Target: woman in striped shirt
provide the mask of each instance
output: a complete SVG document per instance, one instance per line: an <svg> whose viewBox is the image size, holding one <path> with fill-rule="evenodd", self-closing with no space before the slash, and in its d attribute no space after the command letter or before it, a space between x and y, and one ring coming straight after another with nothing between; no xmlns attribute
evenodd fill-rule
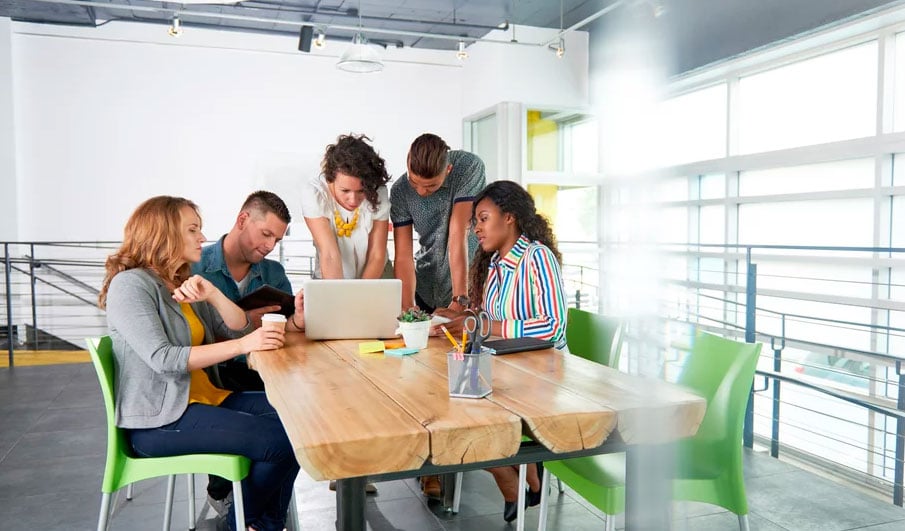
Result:
<svg viewBox="0 0 905 531"><path fill-rule="evenodd" d="M561 270L561 257L549 222L537 213L533 199L519 184L511 181L496 181L487 186L474 200L472 223L479 242L479 248L470 266L469 293L472 301L478 301L491 318L492 334L503 338L529 336L553 341L557 349L565 346L566 309ZM513 465L490 469L505 499L503 516L506 521L513 521L517 514L518 468ZM530 507L540 502L541 485L540 474L542 469L539 462L537 467L527 466L529 491L525 501Z"/></svg>

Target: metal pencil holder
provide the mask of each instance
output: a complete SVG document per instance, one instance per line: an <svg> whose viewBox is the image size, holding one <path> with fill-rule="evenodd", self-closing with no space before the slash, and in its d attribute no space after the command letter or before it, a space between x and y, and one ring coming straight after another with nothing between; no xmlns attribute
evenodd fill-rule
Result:
<svg viewBox="0 0 905 531"><path fill-rule="evenodd" d="M481 352L474 354L460 354L456 350L452 350L447 353L449 394L453 397L472 398L482 398L492 392L492 361L491 356L496 350L482 346Z"/></svg>

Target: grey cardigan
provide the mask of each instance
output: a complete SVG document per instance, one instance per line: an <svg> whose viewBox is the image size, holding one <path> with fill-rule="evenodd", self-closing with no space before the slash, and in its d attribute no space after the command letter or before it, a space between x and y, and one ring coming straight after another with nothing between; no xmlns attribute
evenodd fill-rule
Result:
<svg viewBox="0 0 905 531"><path fill-rule="evenodd" d="M190 375L187 366L191 342L189 327L180 307L158 276L146 269L131 269L116 274L110 284L107 296L107 320L114 351L115 366L116 424L123 428L153 428L168 424L181 417L188 405ZM204 344L214 343L217 339L240 337L252 330L250 322L241 330L231 330L212 306L205 302L190 304L204 326Z"/></svg>

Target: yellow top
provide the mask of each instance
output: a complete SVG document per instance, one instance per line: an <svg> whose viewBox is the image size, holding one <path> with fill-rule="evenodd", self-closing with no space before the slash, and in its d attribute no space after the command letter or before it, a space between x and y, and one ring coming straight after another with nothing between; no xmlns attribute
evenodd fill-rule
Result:
<svg viewBox="0 0 905 531"><path fill-rule="evenodd" d="M189 399L189 404L198 403L216 406L223 402L232 392L221 389L213 385L208 376L203 370L199 369L191 371L191 377ZM204 329L202 323L188 303L180 303L180 306L189 326L192 346L197 346L202 344L204 337Z"/></svg>

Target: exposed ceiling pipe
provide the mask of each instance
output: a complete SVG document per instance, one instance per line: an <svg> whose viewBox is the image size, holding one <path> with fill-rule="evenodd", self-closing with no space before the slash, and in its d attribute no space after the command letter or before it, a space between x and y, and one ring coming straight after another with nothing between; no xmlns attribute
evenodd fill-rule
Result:
<svg viewBox="0 0 905 531"><path fill-rule="evenodd" d="M116 10L121 10L159 13L165 15L167 20L176 14L182 18L209 18L264 23L297 28L304 25L316 25L324 29L334 29L353 32L362 32L370 34L396 35L455 41L484 42L535 47L546 46L546 43L542 43L507 41L457 35L448 35L402 30L398 30L331 24L314 24L304 21L293 21L243 15L202 11L195 11L183 8L177 9L149 6L127 5L121 5L89 0L31 0L37 2Z"/></svg>
<svg viewBox="0 0 905 531"><path fill-rule="evenodd" d="M560 31L555 38L551 39L543 44L544 47L558 42L560 38L562 38L564 34L575 30L588 24L620 6L627 4L625 0L616 0L615 2L595 13L578 22L567 28Z"/></svg>
<svg viewBox="0 0 905 531"><path fill-rule="evenodd" d="M294 13L302 15L319 16L326 16L359 19L357 8L353 8L346 10L324 8L306 9L282 5L277 9L269 6L275 5L268 2L258 1L242 2L242 7L257 9L267 11L278 11L282 13ZM400 18L369 15L362 14L361 19L365 21L374 21L441 26L456 28L464 28L488 30L508 30L509 26L508 20L502 22L498 25L491 26L478 24ZM260 7L255 4L263 4L269 7Z"/></svg>

